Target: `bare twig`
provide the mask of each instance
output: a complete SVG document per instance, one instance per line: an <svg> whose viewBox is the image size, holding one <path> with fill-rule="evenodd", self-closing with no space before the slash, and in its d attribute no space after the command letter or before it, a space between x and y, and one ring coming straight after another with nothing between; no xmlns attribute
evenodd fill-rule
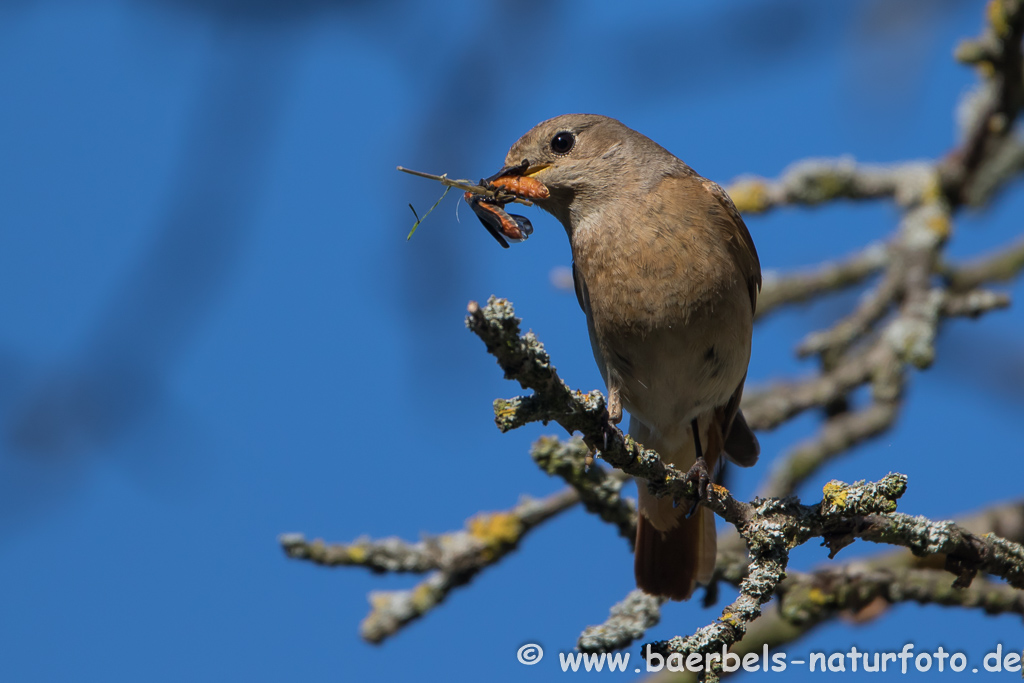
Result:
<svg viewBox="0 0 1024 683"><path fill-rule="evenodd" d="M1010 298L1008 294L979 289L961 294L948 294L942 303L941 314L947 317L966 317L975 318L989 311L1008 308L1010 304Z"/></svg>
<svg viewBox="0 0 1024 683"><path fill-rule="evenodd" d="M863 335L878 321L885 315L900 294L903 283L900 263L890 263L882 281L865 295L860 304L851 314L827 330L814 333L805 338L796 349L799 356L807 356L829 352L834 353L843 350Z"/></svg>
<svg viewBox="0 0 1024 683"><path fill-rule="evenodd" d="M529 206L533 205L532 201L518 197L504 190L485 186L463 179L449 179L446 174L437 175L405 168L397 165L396 169L402 172L416 176L434 180L448 187L452 187L495 200L501 203L517 203Z"/></svg>
<svg viewBox="0 0 1024 683"><path fill-rule="evenodd" d="M974 289L986 283L997 282L1005 282L1016 278L1024 268L1024 238L1020 238L1014 242L990 254L961 265L944 264L938 268L949 288L955 292L962 292Z"/></svg>
<svg viewBox="0 0 1024 683"><path fill-rule="evenodd" d="M804 272L785 274L765 272L761 291L758 297L756 315L757 319L761 319L781 306L810 300L828 292L837 291L859 284L882 269L888 261L889 254L885 244L873 243L861 251L843 260L825 264Z"/></svg>

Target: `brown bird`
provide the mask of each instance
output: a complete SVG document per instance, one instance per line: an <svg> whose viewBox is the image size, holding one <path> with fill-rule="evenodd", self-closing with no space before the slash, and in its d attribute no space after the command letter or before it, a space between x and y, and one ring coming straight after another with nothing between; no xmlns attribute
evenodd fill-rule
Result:
<svg viewBox="0 0 1024 683"><path fill-rule="evenodd" d="M542 182L550 195L535 202L562 222L571 243L576 294L586 316L593 352L608 391L609 416L618 423L625 408L630 414L629 434L699 482L702 492L723 455L743 467L755 464L760 446L738 409L750 356L753 316L761 280L758 256L746 226L727 194L653 141L612 118L571 113L538 124L511 147L503 170L491 178L526 176ZM638 587L651 594L684 601L712 576L716 558L715 516L701 505L690 511L666 498L655 498L639 480L639 513L634 568Z"/></svg>

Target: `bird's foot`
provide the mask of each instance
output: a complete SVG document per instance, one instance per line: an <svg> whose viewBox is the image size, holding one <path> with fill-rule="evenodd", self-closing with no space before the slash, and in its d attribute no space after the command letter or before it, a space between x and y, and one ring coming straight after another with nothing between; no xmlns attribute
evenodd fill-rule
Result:
<svg viewBox="0 0 1024 683"><path fill-rule="evenodd" d="M706 497L708 487L711 483L711 476L706 462L703 456L697 458L685 476L686 480L695 484L697 489L697 496L687 513L687 517L691 516L696 512L698 503Z"/></svg>
<svg viewBox="0 0 1024 683"><path fill-rule="evenodd" d="M606 452L618 434L618 428L610 420L602 425L600 441L595 444L589 443L592 455L594 451Z"/></svg>
<svg viewBox="0 0 1024 683"><path fill-rule="evenodd" d="M591 452L589 456L593 456L596 451L607 451L609 446L616 437L618 430L617 426L622 418L622 408L618 390L617 388L611 388L608 394L608 398L606 404L607 422L602 422L601 434L600 438L595 442L588 439L585 440Z"/></svg>

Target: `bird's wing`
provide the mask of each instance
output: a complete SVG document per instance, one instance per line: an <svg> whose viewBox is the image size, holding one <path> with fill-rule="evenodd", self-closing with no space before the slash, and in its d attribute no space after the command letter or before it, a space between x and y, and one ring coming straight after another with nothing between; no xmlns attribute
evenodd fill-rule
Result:
<svg viewBox="0 0 1024 683"><path fill-rule="evenodd" d="M720 226L727 238L730 250L740 271L746 279L751 301L752 313L756 308L757 294L761 287L762 280L759 259L751 236L740 214L728 194L717 184L704 178L702 182L704 187L725 210L727 218L720 220Z"/></svg>
<svg viewBox="0 0 1024 683"><path fill-rule="evenodd" d="M587 299L587 293L585 289L585 285L582 280L574 261L572 267L572 273L575 293L581 310L589 315Z"/></svg>
<svg viewBox="0 0 1024 683"><path fill-rule="evenodd" d="M741 274L745 277L750 298L752 313L756 311L757 296L762 284L760 263L752 238L739 212L726 192L718 184L703 178L702 185L725 211L725 215L717 217L716 221L727 240L730 251ZM717 410L716 420L722 429L725 442L725 451L730 460L744 467L752 466L757 461L760 449L758 442L739 409L745 381L745 377L739 384L728 403Z"/></svg>
<svg viewBox="0 0 1024 683"><path fill-rule="evenodd" d="M745 377L740 383L727 404L716 411L716 419L723 430L724 438L724 451L729 460L743 467L753 466L758 460L760 449L759 442L746 422L742 412L739 409L745 381Z"/></svg>

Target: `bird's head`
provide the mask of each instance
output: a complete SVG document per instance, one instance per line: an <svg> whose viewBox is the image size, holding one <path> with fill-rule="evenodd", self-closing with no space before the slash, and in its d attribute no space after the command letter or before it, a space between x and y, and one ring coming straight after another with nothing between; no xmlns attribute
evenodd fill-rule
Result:
<svg viewBox="0 0 1024 683"><path fill-rule="evenodd" d="M620 200L646 183L647 179L663 176L674 157L651 140L609 117L587 114L567 114L544 121L534 127L513 144L506 157L503 169L491 178L525 176L541 182L548 189L548 197L536 201L537 205L555 216L570 233L588 213L601 211L607 203Z"/></svg>

